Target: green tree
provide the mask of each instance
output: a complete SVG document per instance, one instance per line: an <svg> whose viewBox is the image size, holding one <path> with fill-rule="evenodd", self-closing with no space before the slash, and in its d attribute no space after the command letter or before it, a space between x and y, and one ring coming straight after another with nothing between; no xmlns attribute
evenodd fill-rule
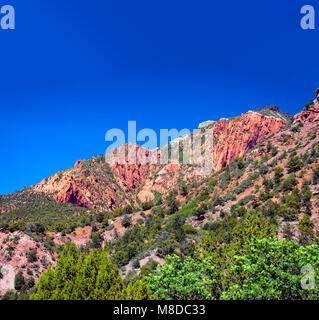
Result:
<svg viewBox="0 0 319 320"><path fill-rule="evenodd" d="M122 226L126 228L130 227L132 222L132 218L130 216L126 215L125 215L123 219L121 221Z"/></svg>
<svg viewBox="0 0 319 320"><path fill-rule="evenodd" d="M31 249L26 253L27 259L27 260L29 263L36 262L37 260L37 249L35 248L31 248L33 249L29 248Z"/></svg>
<svg viewBox="0 0 319 320"><path fill-rule="evenodd" d="M151 209L153 206L154 205L152 201L147 201L149 202L143 202L142 205L142 209L145 211Z"/></svg>
<svg viewBox="0 0 319 320"><path fill-rule="evenodd" d="M129 257L127 252L120 250L121 251L116 251L112 256L112 260L120 267L125 265L128 264L129 260Z"/></svg>
<svg viewBox="0 0 319 320"><path fill-rule="evenodd" d="M282 191L291 191L295 188L294 187L298 185L298 180L296 178L295 174L290 174L282 183Z"/></svg>
<svg viewBox="0 0 319 320"><path fill-rule="evenodd" d="M274 175L274 185L277 186L280 184L284 169L281 167L276 167L274 170L275 174Z"/></svg>
<svg viewBox="0 0 319 320"><path fill-rule="evenodd" d="M187 256L183 262L179 256L175 255L167 258L168 263L161 266L147 277L147 282L156 299L175 300L188 300L213 299L213 295L212 293L215 283L213 262L211 258L207 258L201 261Z"/></svg>
<svg viewBox="0 0 319 320"><path fill-rule="evenodd" d="M313 171L312 178L313 184L318 184L319 180L319 164L316 164L314 168L313 167Z"/></svg>
<svg viewBox="0 0 319 320"><path fill-rule="evenodd" d="M287 161L286 168L288 169L288 173L291 173L299 171L303 166L303 162L300 158L299 156L297 156L289 158L288 163Z"/></svg>
<svg viewBox="0 0 319 320"><path fill-rule="evenodd" d="M9 290L2 296L1 300L18 300L18 294L13 290Z"/></svg>
<svg viewBox="0 0 319 320"><path fill-rule="evenodd" d="M183 229L183 227L185 223L185 221L180 215L176 214L177 215L174 215L172 222L170 226L171 232L174 234L177 241L180 242L185 239L185 233Z"/></svg>
<svg viewBox="0 0 319 320"><path fill-rule="evenodd" d="M127 289L127 299L130 300L152 300L153 298L150 288L149 288L145 279L140 280L132 279Z"/></svg>
<svg viewBox="0 0 319 320"><path fill-rule="evenodd" d="M144 265L141 270L141 277L143 278L148 276L152 271L151 267L148 265Z"/></svg>
<svg viewBox="0 0 319 320"><path fill-rule="evenodd" d="M179 207L179 202L176 200L177 192L175 189L173 192L172 190L166 200L166 202L168 206L168 212L169 214L173 214L177 212Z"/></svg>
<svg viewBox="0 0 319 320"><path fill-rule="evenodd" d="M133 212L133 208L129 205L124 208L124 213L127 214L132 214Z"/></svg>
<svg viewBox="0 0 319 320"><path fill-rule="evenodd" d="M306 214L305 214L298 224L298 228L299 240L300 244L304 246L312 244L314 241L314 225L313 221L310 220L308 215Z"/></svg>
<svg viewBox="0 0 319 320"><path fill-rule="evenodd" d="M206 217L204 216L207 210L207 206L203 204L204 205L199 206L194 212L195 217L196 215L196 220L200 220L199 221L204 219Z"/></svg>
<svg viewBox="0 0 319 320"><path fill-rule="evenodd" d="M286 223L283 228L283 237L287 240L292 240L293 238L293 230L290 224L288 223Z"/></svg>
<svg viewBox="0 0 319 320"><path fill-rule="evenodd" d="M297 243L283 239L283 240L274 239L260 239L252 241L250 245L250 254L235 257L236 263L232 268L232 272L243 274L243 281L232 285L229 289L224 292L221 297L226 300L233 299L278 299L282 300L309 299L318 299L318 289L316 285L313 289L304 290L301 286L301 281L305 275L301 273L302 267L309 265L316 269L316 283L318 283L319 277L319 270L317 262L319 257L319 250L318 246L312 246L304 248L300 247Z"/></svg>
<svg viewBox="0 0 319 320"><path fill-rule="evenodd" d="M19 291L25 289L26 285L24 276L23 275L22 271L20 271L15 275L14 286L17 291Z"/></svg>
<svg viewBox="0 0 319 320"><path fill-rule="evenodd" d="M306 214L311 215L312 211L312 202L311 204L312 194L308 184L304 184L302 188L302 199L303 205L305 208L305 210Z"/></svg>
<svg viewBox="0 0 319 320"><path fill-rule="evenodd" d="M73 242L72 244L65 245L57 263L55 271L49 265L49 269L40 278L38 283L35 288L35 292L29 297L33 300L117 300L126 298L126 290L122 279L119 273L118 267L110 261L105 251L100 249L95 249L82 258Z"/></svg>

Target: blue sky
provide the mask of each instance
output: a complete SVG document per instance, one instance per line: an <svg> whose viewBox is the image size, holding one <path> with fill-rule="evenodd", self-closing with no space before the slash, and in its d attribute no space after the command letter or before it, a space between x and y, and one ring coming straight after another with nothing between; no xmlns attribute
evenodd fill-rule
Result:
<svg viewBox="0 0 319 320"><path fill-rule="evenodd" d="M96 154L103 153L108 145L104 140L106 131L112 128L126 129L128 120L136 120L138 129L151 128L159 132L160 128L194 129L202 121L237 115L251 109L276 104L283 111L295 114L314 96L314 89L319 86L318 41L319 29L305 31L300 28L300 9L302 5L313 4L319 15L319 4L315 1L261 1L163 0L159 1L103 0L6 0L0 1L0 6L7 4L14 5L16 12L16 30L8 31L0 30L0 106L1 110L0 141L0 194L10 193L38 182L59 170L72 167L77 159L87 159Z"/></svg>

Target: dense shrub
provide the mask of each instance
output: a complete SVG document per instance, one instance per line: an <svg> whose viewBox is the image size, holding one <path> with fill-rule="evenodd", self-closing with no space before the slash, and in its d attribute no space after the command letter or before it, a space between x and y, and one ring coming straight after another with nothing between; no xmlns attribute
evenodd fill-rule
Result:
<svg viewBox="0 0 319 320"><path fill-rule="evenodd" d="M308 279L307 274L302 272L302 268L310 264L314 270L314 282L318 284L319 276L319 271L317 261L319 257L319 249L317 245L304 248L292 241L272 239L260 239L252 242L250 246L250 254L236 257L236 262L232 268L232 272L241 274L241 281L233 285L222 294L222 299L256 299L260 300L269 299L284 300L307 299L318 299L319 295L318 287L314 286L312 289L304 290L300 284L305 283Z"/></svg>
<svg viewBox="0 0 319 320"><path fill-rule="evenodd" d="M167 258L169 263L161 266L147 277L147 282L157 299L180 300L184 300L213 299L212 290L215 282L213 262L210 257L201 261L188 257L183 261L176 255L175 255Z"/></svg>

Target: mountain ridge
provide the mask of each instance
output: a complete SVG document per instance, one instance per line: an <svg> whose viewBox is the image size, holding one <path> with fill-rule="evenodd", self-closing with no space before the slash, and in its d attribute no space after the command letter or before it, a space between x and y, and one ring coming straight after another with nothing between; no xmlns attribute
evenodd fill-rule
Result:
<svg viewBox="0 0 319 320"><path fill-rule="evenodd" d="M0 263L4 268L4 281L0 282L0 294L5 289L12 288L12 275L22 269L25 277L30 276L22 267L26 259L19 259L22 250L14 251L14 243L18 240L18 249L27 240L32 253L36 249L38 261L47 261L54 267L56 253L60 245L72 241L79 247L83 246L88 250L102 246L108 251L112 261L118 265L122 277L129 279L132 273L139 277L143 268L148 266L148 257L160 264L166 263L166 257L171 254L186 255L198 245L219 248L227 247L235 232L248 219L265 219L279 239L288 237L303 245L312 243L319 232L319 104L316 100L296 115L289 124L280 119L255 112L248 112L230 120L223 119L205 129L211 138L218 139L214 161L215 170L205 177L196 175L191 165L169 163L164 165L117 163L110 165L106 163L103 155L76 162L73 168L61 171L36 185L12 194L0 197L0 238L4 240L0 252ZM207 235L212 235L211 244L204 244ZM151 151L134 144L136 150ZM36 246L39 241L46 249ZM41 271L48 267L46 262ZM41 275L36 273L35 281ZM207 147L204 141L201 148ZM29 262L28 268L34 268Z"/></svg>

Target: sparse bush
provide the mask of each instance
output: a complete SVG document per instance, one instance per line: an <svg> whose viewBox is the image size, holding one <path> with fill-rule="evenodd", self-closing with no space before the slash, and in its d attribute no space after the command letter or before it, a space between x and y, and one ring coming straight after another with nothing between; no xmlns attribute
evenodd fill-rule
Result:
<svg viewBox="0 0 319 320"><path fill-rule="evenodd" d="M295 186L298 185L298 180L296 178L295 174L290 174L282 183L281 191L292 191Z"/></svg>
<svg viewBox="0 0 319 320"><path fill-rule="evenodd" d="M126 215L125 215L123 219L121 221L122 226L126 228L130 227L131 225L132 220L130 216Z"/></svg>
<svg viewBox="0 0 319 320"><path fill-rule="evenodd" d="M29 262L30 263L36 262L37 260L37 250L34 248L30 249L26 254L28 263Z"/></svg>
<svg viewBox="0 0 319 320"><path fill-rule="evenodd" d="M284 169L280 167L276 167L274 170L275 173L274 178L274 183L277 187L280 184Z"/></svg>
<svg viewBox="0 0 319 320"><path fill-rule="evenodd" d="M289 159L287 163L286 168L288 169L288 173L291 173L299 171L303 166L303 162L300 158L299 156L294 156L290 158Z"/></svg>

